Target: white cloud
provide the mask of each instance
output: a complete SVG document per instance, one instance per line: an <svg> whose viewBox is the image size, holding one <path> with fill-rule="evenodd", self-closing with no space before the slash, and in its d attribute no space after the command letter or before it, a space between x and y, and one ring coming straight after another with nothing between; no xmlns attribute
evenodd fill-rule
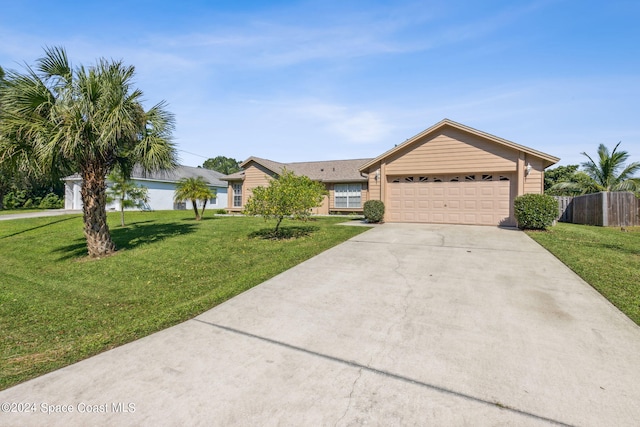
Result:
<svg viewBox="0 0 640 427"><path fill-rule="evenodd" d="M306 100L295 100L284 105L283 112L294 120L302 120L308 122L312 128L321 128L338 138L345 143L360 144L366 144L377 143L390 137L394 127L384 119L382 114L368 109Z"/></svg>

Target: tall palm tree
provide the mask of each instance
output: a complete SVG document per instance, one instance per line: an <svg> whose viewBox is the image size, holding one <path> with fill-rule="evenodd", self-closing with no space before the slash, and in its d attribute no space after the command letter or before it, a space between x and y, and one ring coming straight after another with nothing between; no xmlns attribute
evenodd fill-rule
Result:
<svg viewBox="0 0 640 427"><path fill-rule="evenodd" d="M137 162L146 172L175 168L177 156L171 137L174 125L174 116L166 110L164 101L145 111L142 105L142 92L132 87L135 68L118 61L99 59L94 66L72 68L63 47L45 48L45 55L36 61L35 68L27 66L24 73L6 71L4 86L0 95L3 104L0 122L0 162L11 160L18 163L23 169L37 168L50 174L57 174L70 169L79 172L83 180L81 195L83 206L84 234L86 238L89 257L101 257L117 250L111 238L106 217L106 176L117 164L127 177Z"/></svg>
<svg viewBox="0 0 640 427"><path fill-rule="evenodd" d="M575 191L582 194L597 192L608 192L625 191L640 192L640 178L632 176L640 170L640 162L634 162L625 166L625 162L628 160L629 154L625 151L617 151L620 141L611 152L604 144L600 144L597 151L598 157L598 162L594 161L586 152L580 153L590 159L580 164L583 170L575 173L572 181L559 183L553 186L552 189Z"/></svg>
<svg viewBox="0 0 640 427"><path fill-rule="evenodd" d="M201 175L196 178L183 178L178 181L174 195L174 201L179 202L189 200L191 201L196 220L201 220L203 214L208 200L212 198L215 194L210 188L208 183ZM203 201L203 205L201 214L198 210L197 203L199 200Z"/></svg>

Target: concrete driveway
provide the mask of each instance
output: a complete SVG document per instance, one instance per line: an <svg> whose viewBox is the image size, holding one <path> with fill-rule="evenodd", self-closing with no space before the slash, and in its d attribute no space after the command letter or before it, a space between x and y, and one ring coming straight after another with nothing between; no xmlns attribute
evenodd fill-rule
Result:
<svg viewBox="0 0 640 427"><path fill-rule="evenodd" d="M0 402L29 404L29 414L0 413L1 425L408 425L637 425L640 418L640 329L561 263L520 231L487 227L386 224L358 236L185 323L1 392Z"/></svg>

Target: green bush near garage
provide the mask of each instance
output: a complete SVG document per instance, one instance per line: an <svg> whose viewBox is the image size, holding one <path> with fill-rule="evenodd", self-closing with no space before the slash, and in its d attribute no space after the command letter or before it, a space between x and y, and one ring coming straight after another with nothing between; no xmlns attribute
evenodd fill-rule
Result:
<svg viewBox="0 0 640 427"><path fill-rule="evenodd" d="M514 212L519 228L523 229L540 230L544 230L553 224L557 218L559 213L558 206L558 202L554 197L543 194L527 194L517 197L514 201Z"/></svg>
<svg viewBox="0 0 640 427"><path fill-rule="evenodd" d="M379 200L370 200L365 202L363 208L363 213L367 221L371 223L378 223L382 221L384 217L385 207L383 202Z"/></svg>

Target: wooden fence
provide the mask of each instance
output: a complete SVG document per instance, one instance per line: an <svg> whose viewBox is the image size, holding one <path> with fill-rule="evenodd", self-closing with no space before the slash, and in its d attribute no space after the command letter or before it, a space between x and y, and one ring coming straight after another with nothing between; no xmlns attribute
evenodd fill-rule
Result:
<svg viewBox="0 0 640 427"><path fill-rule="evenodd" d="M559 205L559 213L558 220L562 222L569 222L579 224L602 226L640 226L640 200L632 192L601 192L574 197L556 197Z"/></svg>

